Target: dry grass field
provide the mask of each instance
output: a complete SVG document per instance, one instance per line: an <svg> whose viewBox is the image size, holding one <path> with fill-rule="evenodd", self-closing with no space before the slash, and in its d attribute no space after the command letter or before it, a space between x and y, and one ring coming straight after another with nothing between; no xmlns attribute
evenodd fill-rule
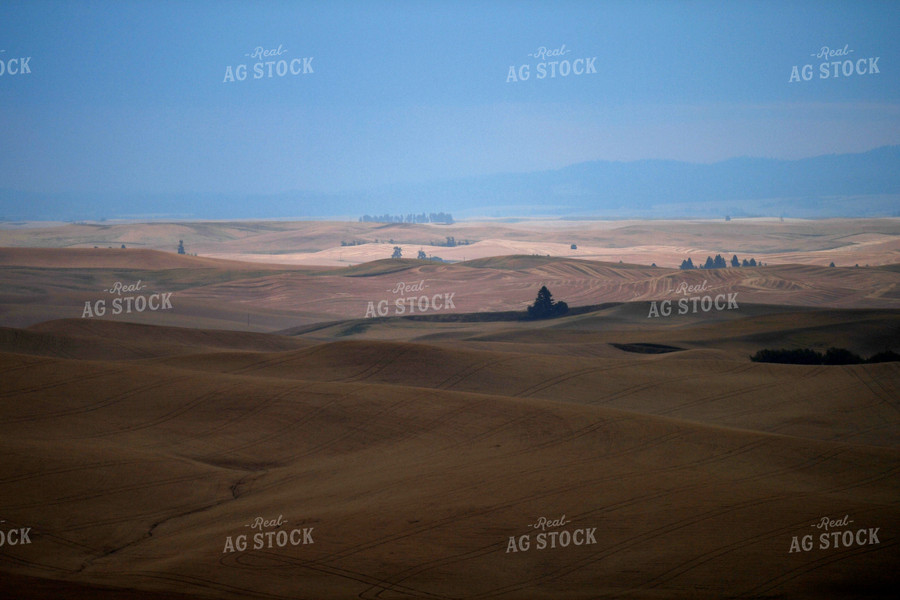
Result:
<svg viewBox="0 0 900 600"><path fill-rule="evenodd" d="M0 249L0 532L0 598L192 599L345 599L894 598L900 561L900 363L813 366L754 363L748 357L760 348L846 348L864 356L900 347L900 271L887 259L857 268L819 263L839 234L827 223L807 239L761 235L757 243L772 256L806 253L810 260L704 272L566 257L500 256L450 264L387 260L351 266L232 262L135 248L27 249L0 236L11 248ZM686 298L680 285L704 290L693 295L737 294L738 308L649 317L654 304ZM539 322L491 312L523 310L542 283L574 309L567 316ZM83 317L84 306L132 295L170 294L171 308ZM896 221L859 223L854 239L833 252L874 252L882 235L896 239ZM454 294L452 307L395 315L395 298ZM122 230L147 242L200 229L200 225L132 226ZM305 226L274 223L257 228L229 225L233 237L296 235ZM385 300L389 315L365 319L367 304ZM695 247L688 225L672 242ZM589 224L583 235L602 236L603 224ZM117 281L141 290L110 293ZM205 231L221 236L224 224Z"/></svg>
<svg viewBox="0 0 900 600"><path fill-rule="evenodd" d="M677 267L689 255L696 261L718 253L756 259L771 264L805 264L826 266L833 261L839 266L900 264L900 218L807 220L760 218L726 221L629 221L509 220L486 222L459 222L452 225L359 223L350 221L150 223L0 224L0 247L111 248L155 249L173 253L181 239L187 251L205 257L290 265L347 266L390 257L395 244L403 249L403 258L414 258L420 250L451 262L510 255L545 255L591 260ZM446 247L446 238L451 237L461 245Z"/></svg>
<svg viewBox="0 0 900 600"><path fill-rule="evenodd" d="M794 264L728 269L681 271L677 269L557 257L507 256L444 264L427 261L386 259L349 267L337 268L244 263L145 250L121 249L42 249L0 248L0 325L22 327L59 318L95 318L94 305L99 301L109 306L114 297L130 295L113 293L116 285L142 285L141 294L171 293L172 310L105 312L103 318L172 326L272 332L320 322L371 317L525 310L542 284L573 307L618 302L652 302L692 296L678 289L682 286L704 290L703 294L736 294L738 305L748 303L837 308L900 308L900 273L895 266L867 267L824 267Z"/></svg>

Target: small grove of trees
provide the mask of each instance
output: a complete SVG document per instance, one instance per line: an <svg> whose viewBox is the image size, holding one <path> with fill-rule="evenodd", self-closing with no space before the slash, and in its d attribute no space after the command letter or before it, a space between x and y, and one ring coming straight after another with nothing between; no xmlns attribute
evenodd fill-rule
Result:
<svg viewBox="0 0 900 600"><path fill-rule="evenodd" d="M754 362L762 362L788 364L817 365L843 365L869 363L891 362L900 361L900 355L890 350L875 354L868 359L864 359L858 355L846 349L832 347L827 349L824 354L808 348L800 349L768 349L760 350L749 358Z"/></svg>
<svg viewBox="0 0 900 600"><path fill-rule="evenodd" d="M393 253L391 257L397 259L402 258L402 248L399 246L394 246L393 249Z"/></svg>
<svg viewBox="0 0 900 600"><path fill-rule="evenodd" d="M535 302L527 308L528 317L532 319L541 319L550 318L563 315L568 312L568 306L566 302L562 301L553 301L551 292L546 286L542 286L537 295Z"/></svg>
<svg viewBox="0 0 900 600"><path fill-rule="evenodd" d="M447 236L445 242L439 242L430 241L429 244L433 246L437 246L454 247L461 245L468 245L472 243L468 239L462 240L457 241L454 236Z"/></svg>
<svg viewBox="0 0 900 600"><path fill-rule="evenodd" d="M387 214L371 216L367 214L359 218L359 222L394 223L431 223L452 224L455 222L451 214L442 212L426 214L424 212L420 214L394 215Z"/></svg>
<svg viewBox="0 0 900 600"><path fill-rule="evenodd" d="M719 254L713 257L708 256L705 263L699 267L695 266L690 257L682 261L680 268L681 270L702 269L708 269L727 268L729 265L726 259ZM762 266L761 262L759 263L753 258L740 261L736 255L733 255L730 264L731 267L751 267Z"/></svg>
<svg viewBox="0 0 900 600"><path fill-rule="evenodd" d="M420 249L417 255L417 259L422 260L427 260L427 254L423 251L425 250Z"/></svg>
<svg viewBox="0 0 900 600"><path fill-rule="evenodd" d="M728 267L725 259L720 255L718 253L714 259L708 256L706 262L702 268L707 269L724 268Z"/></svg>
<svg viewBox="0 0 900 600"><path fill-rule="evenodd" d="M447 236L444 241L436 241L430 240L428 245L447 247L454 247L464 245L469 245L473 242L467 239L463 240L457 240L452 236ZM362 240L353 240L349 241L343 240L340 243L342 247L345 247L363 245L369 243L369 242ZM391 239L386 243L395 244L395 239ZM373 243L379 243L379 239L375 239Z"/></svg>

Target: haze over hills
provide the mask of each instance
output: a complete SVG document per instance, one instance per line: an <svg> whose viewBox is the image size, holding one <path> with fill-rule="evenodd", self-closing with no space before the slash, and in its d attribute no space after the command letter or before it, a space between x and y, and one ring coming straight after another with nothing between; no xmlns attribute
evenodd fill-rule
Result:
<svg viewBox="0 0 900 600"><path fill-rule="evenodd" d="M20 190L0 189L0 218L9 220L190 219L254 219L351 216L355 218L367 214L449 211L458 217L475 216L500 217L538 215L620 218L706 218L776 216L814 218L900 216L900 146L887 146L860 153L822 156L793 160L758 158L736 158L711 164L658 160L626 162L599 161L583 163L552 171L502 174L418 184L400 184L331 194L302 190L269 195L208 194L198 190L180 194L75 192L54 194Z"/></svg>

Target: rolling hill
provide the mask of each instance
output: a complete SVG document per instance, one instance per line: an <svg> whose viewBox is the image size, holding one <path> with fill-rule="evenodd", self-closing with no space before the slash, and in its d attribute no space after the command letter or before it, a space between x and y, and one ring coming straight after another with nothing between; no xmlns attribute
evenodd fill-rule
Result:
<svg viewBox="0 0 900 600"><path fill-rule="evenodd" d="M330 336L327 328L299 337L179 329L92 320L57 320L0 335L0 421L3 425L0 509L6 527L31 528L31 543L0 550L0 593L25 598L116 593L117 598L333 598L698 598L784 596L807 598L857 593L890 598L899 580L892 566L897 558L900 364L815 367L751 363L745 355L759 344L820 340L847 346L879 345L899 324L897 311L759 307L712 327L701 319L675 327L615 304L599 311L546 322L444 323L387 318L352 338ZM805 535L823 517L845 517L858 529L878 529L877 542L791 553L792 538ZM627 352L613 344L666 343L677 350L662 355ZM262 533L260 547L240 548L240 535ZM553 535L555 547L538 547L538 531Z"/></svg>

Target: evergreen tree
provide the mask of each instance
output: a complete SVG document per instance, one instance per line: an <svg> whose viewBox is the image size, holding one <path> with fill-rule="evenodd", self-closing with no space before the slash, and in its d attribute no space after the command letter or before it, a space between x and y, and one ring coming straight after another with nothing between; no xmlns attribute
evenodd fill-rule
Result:
<svg viewBox="0 0 900 600"><path fill-rule="evenodd" d="M732 267L740 267L740 262L736 255L733 255L733 259L732 257L731 262Z"/></svg>
<svg viewBox="0 0 900 600"><path fill-rule="evenodd" d="M549 318L556 316L560 316L568 312L568 304L562 301L556 302L552 300L552 294L546 286L542 286L537 295L535 302L526 309L529 317L535 319Z"/></svg>
<svg viewBox="0 0 900 600"><path fill-rule="evenodd" d="M393 251L392 257L390 258L398 258L396 259L402 258L402 248L398 246L394 246Z"/></svg>
<svg viewBox="0 0 900 600"><path fill-rule="evenodd" d="M183 244L183 240L180 240L178 245L177 252L178 254L183 255L185 254L185 249Z"/></svg>

